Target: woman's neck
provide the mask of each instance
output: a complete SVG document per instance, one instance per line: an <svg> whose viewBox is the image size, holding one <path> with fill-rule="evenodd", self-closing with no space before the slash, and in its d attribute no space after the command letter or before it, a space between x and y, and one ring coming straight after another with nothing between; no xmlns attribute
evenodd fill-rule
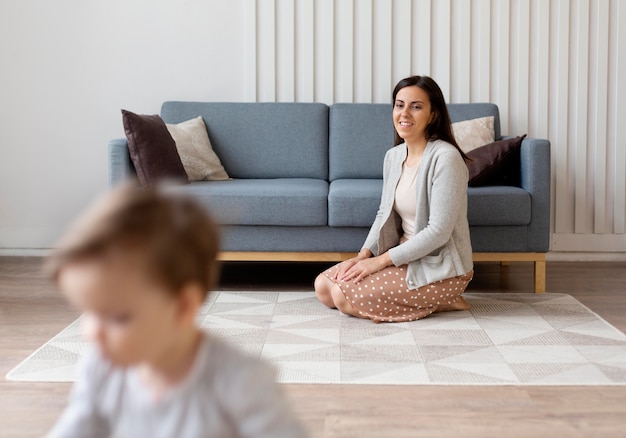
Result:
<svg viewBox="0 0 626 438"><path fill-rule="evenodd" d="M408 167L413 167L419 164L426 148L428 143L428 141L424 138L423 140L415 141L405 141L407 148L407 157L405 161Z"/></svg>

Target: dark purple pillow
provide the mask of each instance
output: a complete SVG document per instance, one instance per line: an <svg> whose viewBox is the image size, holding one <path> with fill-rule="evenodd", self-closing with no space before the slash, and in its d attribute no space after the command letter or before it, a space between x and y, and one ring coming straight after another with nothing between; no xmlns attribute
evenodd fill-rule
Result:
<svg viewBox="0 0 626 438"><path fill-rule="evenodd" d="M149 186L155 185L159 180L169 180L188 184L188 179L174 141L161 117L157 115L139 115L122 109L123 123L127 139L130 156L142 185Z"/></svg>
<svg viewBox="0 0 626 438"><path fill-rule="evenodd" d="M469 180L468 185L473 187L498 185L519 186L520 182L520 150L521 144L526 135L523 136L497 141L478 148L471 151L466 154L471 161L466 161L469 172Z"/></svg>

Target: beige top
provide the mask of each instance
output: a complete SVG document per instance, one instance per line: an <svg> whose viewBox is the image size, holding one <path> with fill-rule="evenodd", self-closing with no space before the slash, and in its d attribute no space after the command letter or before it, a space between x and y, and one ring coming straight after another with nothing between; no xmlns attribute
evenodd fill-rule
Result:
<svg viewBox="0 0 626 438"><path fill-rule="evenodd" d="M415 224L417 204L416 191L416 183L419 164L409 168L405 161L403 164L402 172L396 188L395 195L394 209L401 218L403 234L401 241L407 240L415 234Z"/></svg>

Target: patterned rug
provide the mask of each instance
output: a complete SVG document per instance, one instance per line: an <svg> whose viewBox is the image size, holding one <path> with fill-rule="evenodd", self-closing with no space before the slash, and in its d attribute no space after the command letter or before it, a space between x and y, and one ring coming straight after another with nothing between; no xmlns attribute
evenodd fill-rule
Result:
<svg viewBox="0 0 626 438"><path fill-rule="evenodd" d="M278 369L277 380L284 383L400 384L473 385L626 385L626 336L571 296L562 294L468 293L464 295L472 308L468 311L437 313L422 320L408 323L381 324L342 315L321 305L311 292L214 292L197 317L202 327L227 339L249 353L274 363ZM7 379L17 381L73 381L75 374L75 365L88 345L81 340L78 319L7 374Z"/></svg>

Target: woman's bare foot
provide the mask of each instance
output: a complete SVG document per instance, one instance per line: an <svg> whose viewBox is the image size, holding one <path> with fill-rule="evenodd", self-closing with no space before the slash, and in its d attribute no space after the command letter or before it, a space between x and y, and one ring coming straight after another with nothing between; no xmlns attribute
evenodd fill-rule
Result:
<svg viewBox="0 0 626 438"><path fill-rule="evenodd" d="M467 310L471 307L469 303L460 295L457 300L450 304L440 305L434 313L441 312L452 311L463 310Z"/></svg>

